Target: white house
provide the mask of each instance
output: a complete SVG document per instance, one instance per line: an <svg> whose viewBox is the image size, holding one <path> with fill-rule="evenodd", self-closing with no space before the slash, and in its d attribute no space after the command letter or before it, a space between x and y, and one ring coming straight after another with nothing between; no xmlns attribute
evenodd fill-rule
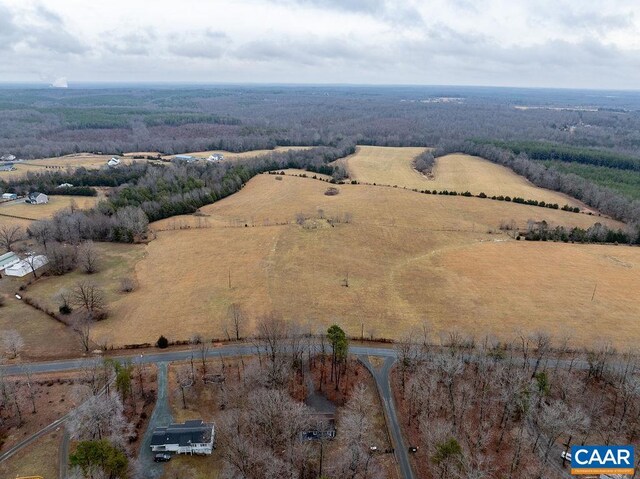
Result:
<svg viewBox="0 0 640 479"><path fill-rule="evenodd" d="M14 193L6 193L2 194L2 199L5 200L13 200L17 199L17 195Z"/></svg>
<svg viewBox="0 0 640 479"><path fill-rule="evenodd" d="M59 185L58 184L57 188L69 188L73 187L73 184L67 183L63 183Z"/></svg>
<svg viewBox="0 0 640 479"><path fill-rule="evenodd" d="M121 161L119 158L113 157L107 162L107 166L112 167L118 166L121 162Z"/></svg>
<svg viewBox="0 0 640 479"><path fill-rule="evenodd" d="M6 154L1 157L0 156L0 161L12 161L16 159L16 156L15 156L11 154Z"/></svg>
<svg viewBox="0 0 640 479"><path fill-rule="evenodd" d="M25 201L26 203L35 204L45 204L49 202L48 197L46 194L38 192L33 192L35 193L30 193Z"/></svg>
<svg viewBox="0 0 640 479"><path fill-rule="evenodd" d="M153 433L151 443L151 450L154 452L170 452L180 454L200 454L211 455L213 450L215 439L215 429L213 424L209 423L205 423L201 420L191 420L183 423L172 424L167 427L157 427Z"/></svg>
<svg viewBox="0 0 640 479"><path fill-rule="evenodd" d="M207 158L207 161L216 162L221 161L224 159L224 155L219 153L214 153Z"/></svg>
<svg viewBox="0 0 640 479"><path fill-rule="evenodd" d="M23 277L35 270L40 268L48 263L47 257L43 255L31 255L26 258L15 263L5 268L4 271L7 276Z"/></svg>

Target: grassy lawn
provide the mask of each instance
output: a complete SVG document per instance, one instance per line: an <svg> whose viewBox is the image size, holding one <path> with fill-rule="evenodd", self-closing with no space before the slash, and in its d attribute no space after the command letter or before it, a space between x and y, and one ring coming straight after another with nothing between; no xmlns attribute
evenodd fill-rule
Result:
<svg viewBox="0 0 640 479"><path fill-rule="evenodd" d="M45 479L54 479L58 477L58 449L61 436L61 431L53 432L40 438L33 443L17 453L9 459L0 464L0 476L8 479L20 476L32 476L37 475L41 476Z"/></svg>

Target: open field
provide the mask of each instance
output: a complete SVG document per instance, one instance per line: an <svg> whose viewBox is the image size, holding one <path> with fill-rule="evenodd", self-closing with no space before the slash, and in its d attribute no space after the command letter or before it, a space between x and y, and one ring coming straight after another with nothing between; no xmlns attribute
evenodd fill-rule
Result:
<svg viewBox="0 0 640 479"><path fill-rule="evenodd" d="M403 148L359 146L357 152L344 161L350 177L362 182L381 184L410 188L437 190L453 190L459 192L470 191L474 196L482 192L490 196L507 195L512 197L517 196L549 203L568 204L588 209L585 205L563 194L537 187L509 169L478 157L461 154L451 154L437 159L433 171L434 179L429 179L413 168L412 163L414 158L426 149L422 148Z"/></svg>
<svg viewBox="0 0 640 479"><path fill-rule="evenodd" d="M99 197L77 196L49 195L49 203L35 205L27 203L22 199L0 203L0 214L12 215L35 220L44 219L53 216L56 212L69 207L73 204L80 209L88 209L94 206L99 201Z"/></svg>
<svg viewBox="0 0 640 479"><path fill-rule="evenodd" d="M426 195L400 189L358 185L339 185L340 195L324 196L327 183L288 175L277 181L273 175L259 175L237 194L201 209L210 227L159 232L157 239L146 246L146 257L134 267L141 287L135 292L121 297L113 307L111 317L95 326L94 335L111 335L115 344L154 342L162 333L171 339L187 339L196 331L208 337L223 337L227 306L236 301L249 313L243 334L252 332L256 316L274 311L313 330L322 329L337 321L353 336L397 337L428 318L438 332L452 328L510 338L521 330L536 331L547 325L564 325L551 330L573 332L576 342L583 343L603 337L605 326L598 317L607 310L608 320L629 334L613 338L617 344L629 344L640 339L640 331L634 321L640 311L640 301L629 295L625 300L618 291L628 291L640 266L640 249L620 246L592 246L518 242L496 230L500 220L513 220L522 228L530 218L568 226L587 227L599 220L613 227L619 224L606 219L510 203L473 198ZM575 307L576 301L584 301L584 290L593 291L595 276L610 278L610 286L599 288L596 296L597 308ZM316 218L316 228L306 228L295 223L297 212ZM349 223L338 223L333 227L319 216L344 218L347 213L353 218ZM614 259L595 262L595 254ZM602 327L580 328L587 321ZM342 286L348 274L350 287ZM473 264L474 270L459 269Z"/></svg>

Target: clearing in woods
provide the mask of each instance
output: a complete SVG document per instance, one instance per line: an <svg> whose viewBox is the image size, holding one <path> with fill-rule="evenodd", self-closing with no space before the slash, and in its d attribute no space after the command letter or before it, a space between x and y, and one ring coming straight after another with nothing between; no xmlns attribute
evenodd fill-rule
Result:
<svg viewBox="0 0 640 479"><path fill-rule="evenodd" d="M303 177L264 175L255 176L239 193L201 209L208 226L160 233L146 248L146 257L134 267L140 289L121 298L113 307L111 317L95 325L94 336L111 335L114 345L155 341L162 333L171 340L187 339L196 331L207 337L223 337L228 305L237 301L248 312L243 334L252 334L257 316L274 311L288 319L296 319L314 332L339 322L352 336L397 337L428 320L437 332L454 328L479 335L492 334L509 340L522 331L531 332L545 329L557 336L571 335L573 344L581 345L596 339L610 339L620 347L640 341L640 328L634 319L640 314L640 298L623 293L640 286L640 249L621 246L579 245L517 241L496 230L501 220L513 220L522 227L530 219L571 226L588 227L598 220L611 226L621 225L611 220L549 209L475 198L426 195L400 189L359 185L338 185L340 194L326 197L327 183ZM295 222L298 212L317 219L315 228L305 228ZM320 218L351 217L351 221L331 225ZM590 298L597 280L599 284L593 302Z"/></svg>
<svg viewBox="0 0 640 479"><path fill-rule="evenodd" d="M587 209L585 205L566 195L537 187L524 178L507 168L478 157L462 154L452 154L437 158L433 171L433 179L428 178L413 168L413 160L426 148L385 147L359 146L356 153L343 161L351 178L361 182L381 184L409 188L456 191L460 193L468 191L475 195L483 192L490 196L507 195L513 197L520 197L562 205L569 204Z"/></svg>

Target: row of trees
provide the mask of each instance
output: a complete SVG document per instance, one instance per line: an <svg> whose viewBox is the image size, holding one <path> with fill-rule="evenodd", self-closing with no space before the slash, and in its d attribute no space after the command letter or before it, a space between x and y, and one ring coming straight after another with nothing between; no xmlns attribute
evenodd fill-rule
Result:
<svg viewBox="0 0 640 479"><path fill-rule="evenodd" d="M562 226L551 227L545 220L538 222L531 220L528 223L524 238L531 241L546 241L569 242L585 243L634 244L640 244L640 233L636 235L621 229L611 229L601 223L597 223L586 229L578 227L569 228Z"/></svg>

